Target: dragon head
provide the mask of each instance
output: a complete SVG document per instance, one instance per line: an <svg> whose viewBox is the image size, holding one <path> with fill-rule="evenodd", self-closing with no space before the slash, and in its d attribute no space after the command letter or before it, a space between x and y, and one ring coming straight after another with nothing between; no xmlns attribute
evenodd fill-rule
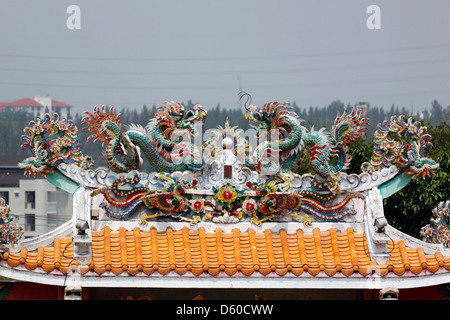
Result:
<svg viewBox="0 0 450 320"><path fill-rule="evenodd" d="M258 109L255 105L251 105L246 108L245 118L250 120L250 125L256 129L256 136L259 137L262 132L266 132L276 130L277 134L273 137L282 137L288 135L289 131L291 130L290 125L287 121L288 118L292 118L293 116L290 111L290 107L282 103L276 101L274 102L266 103L262 109Z"/></svg>
<svg viewBox="0 0 450 320"><path fill-rule="evenodd" d="M179 115L180 117L178 121L177 119L177 125L178 129L186 129L192 135L196 133L195 123L198 122L203 122L206 117L207 113L207 111L202 109L204 108L200 104L196 104L193 108L186 111L185 112L184 108L180 110L180 114Z"/></svg>
<svg viewBox="0 0 450 320"><path fill-rule="evenodd" d="M263 109L258 109L255 105L251 105L247 107L246 108L245 118L249 120L250 122L250 126L254 127L256 130L256 135L259 136L262 130L270 130L274 113L272 112L269 113L267 110Z"/></svg>
<svg viewBox="0 0 450 320"><path fill-rule="evenodd" d="M239 93L241 101L244 97L247 99L244 105L246 110L245 119L248 119L250 122L250 126L256 129L256 135L258 138L262 130L269 130L271 127L271 125L274 114L273 110L267 110L267 103L262 109L258 109L255 105L251 104L252 99L251 95L243 91Z"/></svg>
<svg viewBox="0 0 450 320"><path fill-rule="evenodd" d="M158 108L158 111L155 117L158 123L158 128L162 129L165 135L169 138L176 132L177 134L181 134L187 131L189 135L193 136L197 132L195 124L199 122L203 122L207 115L207 111L203 109L201 105L197 104L192 109L186 110L182 104L173 101L171 102L165 102L162 106Z"/></svg>

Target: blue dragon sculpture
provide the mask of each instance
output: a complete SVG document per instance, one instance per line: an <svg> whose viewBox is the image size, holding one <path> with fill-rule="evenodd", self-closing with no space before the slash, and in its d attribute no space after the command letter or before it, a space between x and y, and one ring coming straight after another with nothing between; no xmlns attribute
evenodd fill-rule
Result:
<svg viewBox="0 0 450 320"><path fill-rule="evenodd" d="M128 129L123 129L120 120L120 114L116 116L112 106L109 112L102 108L95 107L93 113L86 112L87 116L83 118L83 124L87 125L84 129L93 133L87 138L96 141L102 141L106 148L104 155L109 167L116 172L127 172L141 167L142 161L141 152L157 171L164 172L183 171L188 169L197 170L203 168L204 162L198 149L190 140L196 134L195 121L202 122L208 113L199 104L186 111L182 104L175 102L166 102L159 107L155 116L145 128L138 125L130 125ZM187 136L188 139L179 139Z"/></svg>
<svg viewBox="0 0 450 320"><path fill-rule="evenodd" d="M347 152L348 145L361 138L365 133L368 119L362 116L362 111L354 109L349 113L345 110L343 114L337 116L330 135L326 133L324 129L309 131L301 125L301 121L288 105L278 102L272 102L265 104L261 110L253 105L246 106L246 112L245 116L256 130L256 136L262 141L256 148L248 166L253 166L258 172L268 175L275 175L283 172L296 171L303 160L307 151L311 150L310 165L316 176L314 182L317 188L337 188L338 180L337 173L346 168L351 160Z"/></svg>

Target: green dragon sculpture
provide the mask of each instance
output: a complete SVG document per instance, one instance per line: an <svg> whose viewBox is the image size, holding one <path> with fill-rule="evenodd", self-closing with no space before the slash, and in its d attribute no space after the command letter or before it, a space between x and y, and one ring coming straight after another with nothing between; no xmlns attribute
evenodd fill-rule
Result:
<svg viewBox="0 0 450 320"><path fill-rule="evenodd" d="M198 170L204 167L204 162L197 147L190 141L197 131L194 125L196 121L203 121L207 113L199 104L187 111L182 104L175 102L166 102L159 107L154 119L151 120L145 128L137 125L130 125L128 129L123 131L120 120L120 115L115 115L112 106L109 112L102 108L95 107L93 113L86 112L87 116L83 120L83 124L87 125L84 129L92 133L87 140L102 141L106 148L104 155L110 168L116 172L127 172L135 169L139 169L142 163L141 152L149 162L157 171L165 172L183 171L189 169ZM180 137L188 137L180 141Z"/></svg>
<svg viewBox="0 0 450 320"><path fill-rule="evenodd" d="M246 110L245 116L256 129L256 136L262 141L255 150L249 166L253 166L258 172L268 175L274 175L284 172L291 171L295 172L303 160L307 150L311 150L310 164L311 168L320 178L321 182L313 181L318 188L336 188L338 183L337 173L346 168L350 162L350 158L347 152L347 146L365 135L364 131L368 122L360 110L354 109L349 113L345 110L344 114L337 116L329 136L323 129L316 131L309 131L301 125L301 121L288 105L277 102L266 103L261 110L253 105L245 106Z"/></svg>

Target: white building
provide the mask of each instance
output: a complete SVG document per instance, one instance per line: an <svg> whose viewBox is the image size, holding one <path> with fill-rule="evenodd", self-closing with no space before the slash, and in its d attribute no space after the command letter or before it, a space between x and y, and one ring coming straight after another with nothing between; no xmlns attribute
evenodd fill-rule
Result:
<svg viewBox="0 0 450 320"><path fill-rule="evenodd" d="M43 234L52 230L71 219L72 215L72 195L56 187L44 179L24 179L19 181L19 187L0 187L0 197L4 198L11 208L11 213L14 218L14 222L23 226L25 232L23 237L28 238Z"/></svg>
<svg viewBox="0 0 450 320"><path fill-rule="evenodd" d="M33 98L25 98L21 99L11 102L0 102L0 111L5 111L9 110L16 111L23 111L27 112L32 113L34 117L38 116L42 116L47 110L50 114L57 113L66 119L68 115L72 106L62 102L54 100L51 97L38 95Z"/></svg>

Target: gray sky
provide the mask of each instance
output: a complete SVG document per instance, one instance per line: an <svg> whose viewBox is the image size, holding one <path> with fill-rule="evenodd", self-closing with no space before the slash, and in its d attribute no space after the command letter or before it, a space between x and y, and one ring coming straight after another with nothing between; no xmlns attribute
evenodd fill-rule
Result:
<svg viewBox="0 0 450 320"><path fill-rule="evenodd" d="M113 105L119 108L158 105L167 100L186 102L189 98L209 109L219 104L227 109L238 106L239 76L242 89L253 95L253 104L260 105L271 100L294 101L301 107L325 106L335 99L352 104L362 100L388 109L393 104L417 110L430 107L432 100L437 99L444 107L450 104L450 1L390 1L340 0L305 1L293 0L159 1L60 1L0 1L0 103L41 94L75 106L75 112L90 111L94 105ZM66 8L73 3L81 8L81 30L68 30ZM381 30L369 30L365 23L370 16L365 9L374 3L381 8Z"/></svg>

